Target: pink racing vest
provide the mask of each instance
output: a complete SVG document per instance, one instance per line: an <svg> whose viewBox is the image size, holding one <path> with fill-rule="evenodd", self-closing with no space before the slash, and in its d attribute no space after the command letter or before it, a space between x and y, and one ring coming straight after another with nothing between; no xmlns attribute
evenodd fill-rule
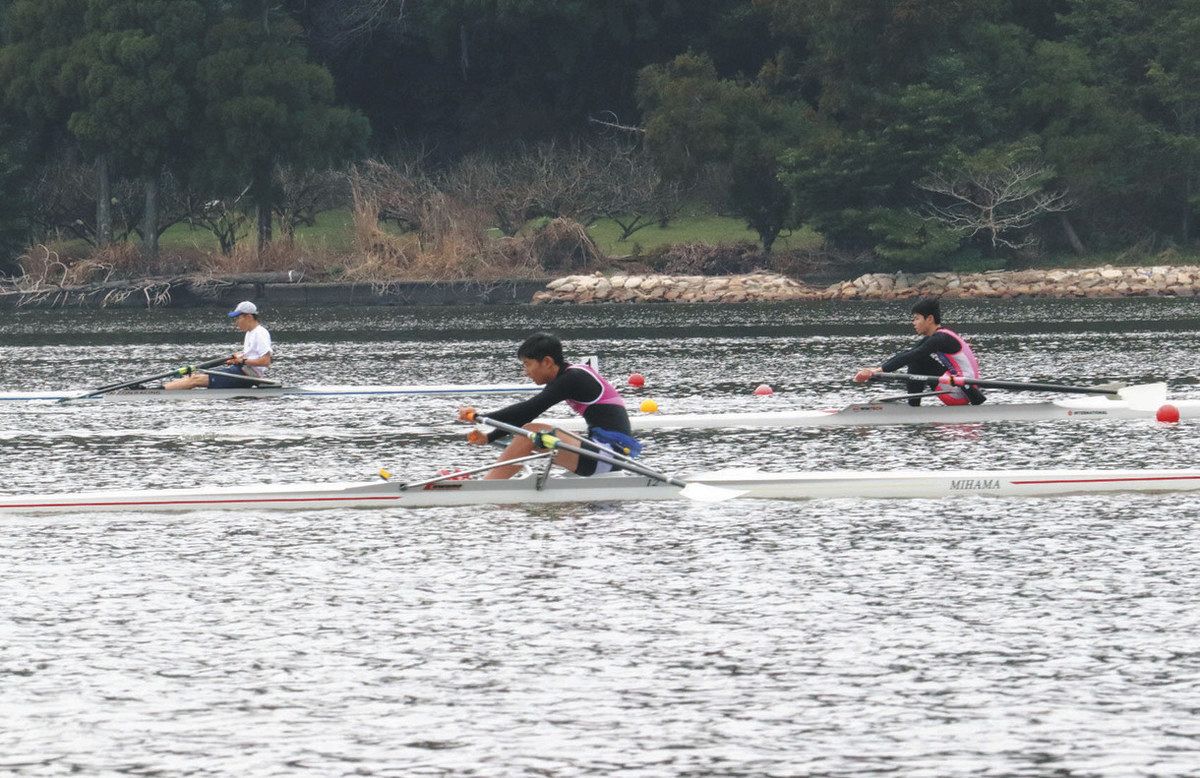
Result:
<svg viewBox="0 0 1200 778"><path fill-rule="evenodd" d="M566 369L577 369L584 370L598 381L602 388L597 398L589 402L581 402L573 400L565 400L569 407L578 414L582 415L588 406L602 404L616 405L624 407L625 403L616 389L593 368L585 363L569 365Z"/></svg>
<svg viewBox="0 0 1200 778"><path fill-rule="evenodd" d="M979 364L969 345L961 336L945 327L939 327L938 331L947 334L957 341L960 347L956 354L937 353L933 355L940 363L946 367L946 372L938 386L939 391L950 389L950 394L939 395L939 399L946 405L964 405L969 404L969 400L961 388L952 385L951 380L956 377L975 378L980 378Z"/></svg>

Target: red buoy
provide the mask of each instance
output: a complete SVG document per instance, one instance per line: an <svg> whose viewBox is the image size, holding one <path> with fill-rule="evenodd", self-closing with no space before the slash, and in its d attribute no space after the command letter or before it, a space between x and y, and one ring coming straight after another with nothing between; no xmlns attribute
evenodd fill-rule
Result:
<svg viewBox="0 0 1200 778"><path fill-rule="evenodd" d="M643 387L645 384L645 376L639 373L634 373L629 376L628 381L629 385L635 387Z"/></svg>
<svg viewBox="0 0 1200 778"><path fill-rule="evenodd" d="M761 384L753 390L753 394L757 396L769 396L774 394L774 390L768 384Z"/></svg>
<svg viewBox="0 0 1200 778"><path fill-rule="evenodd" d="M1180 412L1176 406L1169 404L1164 404L1157 410L1156 417L1156 421L1164 423L1178 423L1180 420Z"/></svg>

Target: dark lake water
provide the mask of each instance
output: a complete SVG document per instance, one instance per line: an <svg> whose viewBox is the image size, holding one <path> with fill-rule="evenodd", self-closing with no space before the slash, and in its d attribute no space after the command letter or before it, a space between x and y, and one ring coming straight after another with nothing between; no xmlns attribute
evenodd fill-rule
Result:
<svg viewBox="0 0 1200 778"><path fill-rule="evenodd" d="M833 500L808 503L638 504L410 511L204 512L129 520L118 515L11 520L0 538L0 774L446 775L1187 775L1200 771L1200 496L1114 495L1052 499ZM517 380L516 344L536 328L559 332L573 355L595 354L616 384L636 370L648 378L628 399L655 398L664 412L834 407L869 395L847 377L913 341L904 303L806 305L268 309L264 318L276 341L276 376L288 383L473 383ZM458 400L429 398L0 407L0 492L368 479L381 465L408 476L487 460L451 422ZM647 462L677 471L747 465L766 469L1194 466L1196 426L1101 421L907 428L666 432L648 436ZM1200 301L985 301L947 305L947 323L972 339L986 375L1060 382L1169 380L1173 394L1197 397ZM0 388L90 387L218 354L241 341L221 311L69 312L0 313ZM750 394L759 382L778 390L768 399Z"/></svg>

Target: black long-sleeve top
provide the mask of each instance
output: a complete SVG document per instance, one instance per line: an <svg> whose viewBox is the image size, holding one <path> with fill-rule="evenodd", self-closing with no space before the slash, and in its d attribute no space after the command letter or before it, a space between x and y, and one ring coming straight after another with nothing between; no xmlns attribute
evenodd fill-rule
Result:
<svg viewBox="0 0 1200 778"><path fill-rule="evenodd" d="M936 353L954 354L960 351L961 347L958 340L944 332L938 331L931 335L923 337L913 348L898 354L883 363L882 368L884 372L893 372L902 367L906 367L925 358L930 358Z"/></svg>
<svg viewBox="0 0 1200 778"><path fill-rule="evenodd" d="M604 391L603 385L586 370L578 368L564 368L534 396L493 412L482 415L519 427L532 422L554 405L567 400L586 403L595 401ZM610 404L589 405L582 414L589 428L598 427L632 436L630 421L625 406ZM489 440L495 440L508 434L494 429L489 435Z"/></svg>
<svg viewBox="0 0 1200 778"><path fill-rule="evenodd" d="M933 355L938 353L951 354L957 353L962 349L959 341L945 332L939 331L924 337L912 348L894 356L881 365L884 372L893 372L902 367L908 367L911 372L926 372L939 377L945 366ZM964 386L961 391L973 405L982 404L986 399L986 395L976 386Z"/></svg>

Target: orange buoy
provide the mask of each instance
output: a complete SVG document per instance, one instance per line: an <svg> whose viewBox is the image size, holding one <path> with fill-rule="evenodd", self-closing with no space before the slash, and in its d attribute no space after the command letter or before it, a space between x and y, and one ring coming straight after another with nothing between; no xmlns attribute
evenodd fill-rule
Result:
<svg viewBox="0 0 1200 778"><path fill-rule="evenodd" d="M628 381L629 385L635 387L643 387L645 384L645 376L639 373L634 373L629 376Z"/></svg>
<svg viewBox="0 0 1200 778"><path fill-rule="evenodd" d="M654 413L658 411L658 404L652 399L644 399L640 405L640 410L644 413Z"/></svg>
<svg viewBox="0 0 1200 778"><path fill-rule="evenodd" d="M774 394L772 387L766 384L761 384L754 389L753 394L757 396L770 396Z"/></svg>
<svg viewBox="0 0 1200 778"><path fill-rule="evenodd" d="M1156 421L1164 423L1178 423L1180 420L1180 412L1176 406L1169 404L1164 404L1157 410L1156 417Z"/></svg>

